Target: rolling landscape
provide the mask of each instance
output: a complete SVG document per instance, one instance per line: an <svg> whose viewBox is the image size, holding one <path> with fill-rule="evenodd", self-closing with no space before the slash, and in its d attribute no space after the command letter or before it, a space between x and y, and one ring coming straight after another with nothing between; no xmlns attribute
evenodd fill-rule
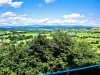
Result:
<svg viewBox="0 0 100 75"><path fill-rule="evenodd" d="M100 63L99 58L100 60L100 32L99 27L93 28L95 27L83 26L44 26L40 25L42 26L5 26L0 27L0 60L2 60L0 65L2 66L0 70L1 71L0 74L2 75L6 74L7 75L13 74L16 75L16 73L23 75L24 73L27 75L29 74L27 73L34 75L38 75L38 74L56 71L62 71L62 70L74 68L79 67L83 67L91 65L99 64ZM60 66L57 68L58 64ZM60 50L59 48L60 46ZM71 60L68 60L69 59Z"/></svg>
<svg viewBox="0 0 100 75"><path fill-rule="evenodd" d="M100 6L100 1L98 0L29 0L31 1L25 0L0 0L0 75L100 75L100 14L99 16L100 12L99 8Z"/></svg>

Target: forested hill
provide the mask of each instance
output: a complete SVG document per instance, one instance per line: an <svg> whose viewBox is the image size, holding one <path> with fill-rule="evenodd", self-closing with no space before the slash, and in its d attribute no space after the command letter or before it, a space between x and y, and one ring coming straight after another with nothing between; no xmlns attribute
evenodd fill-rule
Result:
<svg viewBox="0 0 100 75"><path fill-rule="evenodd" d="M67 29L65 28L70 29L77 29L90 28L94 28L91 26L76 26L78 25L72 26L69 25L65 26L61 26L63 25L59 26L53 25L55 26L51 25L53 26L46 25L48 26L44 25L34 25L32 26L0 26L0 29L13 30L34 30L39 29L37 30L42 29L48 29L52 30L63 29Z"/></svg>

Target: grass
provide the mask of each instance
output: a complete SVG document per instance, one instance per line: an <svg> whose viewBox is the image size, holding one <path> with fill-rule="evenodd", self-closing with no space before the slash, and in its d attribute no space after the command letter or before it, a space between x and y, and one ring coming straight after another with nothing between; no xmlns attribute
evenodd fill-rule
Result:
<svg viewBox="0 0 100 75"><path fill-rule="evenodd" d="M32 35L33 36L37 36L39 34L35 33L25 33L22 35L28 36Z"/></svg>
<svg viewBox="0 0 100 75"><path fill-rule="evenodd" d="M100 44L89 44L96 47L99 45L100 45Z"/></svg>
<svg viewBox="0 0 100 75"><path fill-rule="evenodd" d="M92 33L94 34L90 33L77 33L76 35L80 37L86 36L91 37L100 37L100 33Z"/></svg>

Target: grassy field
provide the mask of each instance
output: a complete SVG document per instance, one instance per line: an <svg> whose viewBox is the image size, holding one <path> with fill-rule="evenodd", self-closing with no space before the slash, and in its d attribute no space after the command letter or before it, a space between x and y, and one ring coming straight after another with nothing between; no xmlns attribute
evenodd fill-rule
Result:
<svg viewBox="0 0 100 75"><path fill-rule="evenodd" d="M35 33L25 33L22 35L28 36L32 35L33 36L37 36L39 34Z"/></svg>
<svg viewBox="0 0 100 75"><path fill-rule="evenodd" d="M76 35L81 37L85 36L90 37L100 37L100 33L77 33Z"/></svg>

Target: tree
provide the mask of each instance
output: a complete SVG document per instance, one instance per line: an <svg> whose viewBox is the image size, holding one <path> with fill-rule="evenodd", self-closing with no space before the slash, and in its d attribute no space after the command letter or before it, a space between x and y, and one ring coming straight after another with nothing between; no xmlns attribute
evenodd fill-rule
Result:
<svg viewBox="0 0 100 75"><path fill-rule="evenodd" d="M28 52L29 50L29 55L34 55L35 57L39 57L42 61L46 62L47 60L46 55L45 57L46 53L47 51L48 53L48 40L45 35L43 35L39 34L38 36L34 38L34 40L30 43L29 48Z"/></svg>
<svg viewBox="0 0 100 75"><path fill-rule="evenodd" d="M57 32L57 33L53 35L53 42L52 46L54 47L54 56L55 54L57 58L61 53L65 53L66 55L69 54L71 49L70 48L70 47L73 43L71 37L66 33L61 32Z"/></svg>
<svg viewBox="0 0 100 75"><path fill-rule="evenodd" d="M88 66L96 63L95 58L95 51L91 49L93 48L86 42L80 41L81 42L76 42L73 47L73 51L72 49L74 57L74 62L77 66L81 67L84 66Z"/></svg>

